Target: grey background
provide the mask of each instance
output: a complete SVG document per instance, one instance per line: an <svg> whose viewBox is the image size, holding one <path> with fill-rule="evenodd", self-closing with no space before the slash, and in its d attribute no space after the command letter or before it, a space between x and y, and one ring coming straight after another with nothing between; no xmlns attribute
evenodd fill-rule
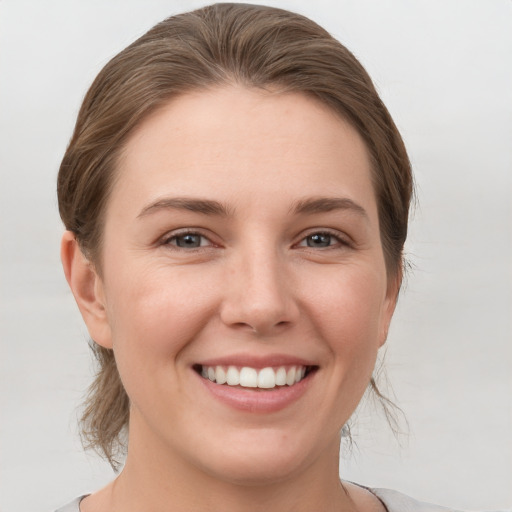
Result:
<svg viewBox="0 0 512 512"><path fill-rule="evenodd" d="M393 487L422 499L473 510L512 507L512 201L512 0L329 0L266 1L270 4L302 12L319 22L355 52L369 71L404 136L416 173L419 204L413 218L407 252L413 265L388 340L385 364L390 382L411 426L400 447L370 402L358 413L354 451L339 465L343 477L374 486ZM92 79L109 58L158 21L171 14L203 5L200 1L144 0L1 0L0 5L0 273L1 352L0 357L0 511L50 510L76 495L97 488L113 477L108 465L82 452L76 433L76 408L90 379L92 367L82 323L61 272L58 253L61 226L56 207L55 176L81 100Z"/></svg>

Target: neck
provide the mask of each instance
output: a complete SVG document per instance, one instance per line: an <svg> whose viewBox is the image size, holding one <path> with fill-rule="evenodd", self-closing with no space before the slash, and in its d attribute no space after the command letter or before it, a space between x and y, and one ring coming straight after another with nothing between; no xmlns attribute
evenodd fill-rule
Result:
<svg viewBox="0 0 512 512"><path fill-rule="evenodd" d="M122 510L126 512L149 510L156 512L204 511L215 512L309 512L316 509L325 512L355 511L352 501L341 484L338 476L339 460L339 440L334 441L315 459L304 463L288 474L278 478L245 480L241 477L236 481L225 479L192 464L167 447L150 442L147 435L138 435L136 425L130 424L129 452L124 469L120 475L104 493L104 503L108 503L107 510Z"/></svg>

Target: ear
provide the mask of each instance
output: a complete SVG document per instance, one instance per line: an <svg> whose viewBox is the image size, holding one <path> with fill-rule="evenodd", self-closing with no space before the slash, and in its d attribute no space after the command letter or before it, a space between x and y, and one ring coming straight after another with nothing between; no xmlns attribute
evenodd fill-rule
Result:
<svg viewBox="0 0 512 512"><path fill-rule="evenodd" d="M66 279L70 287L87 327L89 334L93 341L106 348L112 348L112 337L105 304L105 299L103 282L92 264L83 254L73 233L67 230L62 237L61 246L61 259Z"/></svg>
<svg viewBox="0 0 512 512"><path fill-rule="evenodd" d="M396 306L402 282L403 274L403 268L401 264L400 267L394 274L388 276L387 288L382 314L379 339L379 348L386 342L390 325Z"/></svg>

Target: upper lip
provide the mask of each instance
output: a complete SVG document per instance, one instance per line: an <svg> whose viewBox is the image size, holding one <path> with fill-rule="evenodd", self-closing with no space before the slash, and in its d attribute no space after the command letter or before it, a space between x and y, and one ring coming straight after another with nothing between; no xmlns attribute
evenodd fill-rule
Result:
<svg viewBox="0 0 512 512"><path fill-rule="evenodd" d="M202 366L228 366L249 367L259 369L270 367L293 366L318 366L314 361L289 355L277 354L262 356L243 354L235 354L227 356L222 356L200 361L196 363Z"/></svg>

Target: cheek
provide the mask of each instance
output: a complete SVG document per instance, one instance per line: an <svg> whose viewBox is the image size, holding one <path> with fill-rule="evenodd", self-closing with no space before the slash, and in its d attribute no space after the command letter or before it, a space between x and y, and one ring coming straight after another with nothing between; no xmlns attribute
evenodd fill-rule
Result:
<svg viewBox="0 0 512 512"><path fill-rule="evenodd" d="M149 271L131 266L129 273L118 267L118 271L108 284L107 303L114 305L109 311L109 319L111 323L114 348L120 372L131 375L148 371L154 372L161 368L168 370L169 364L177 358L182 350L202 329L215 310L215 299L208 289L201 288L201 276L184 268L154 267Z"/></svg>
<svg viewBox="0 0 512 512"><path fill-rule="evenodd" d="M372 372L380 342L381 325L383 318L385 291L385 281L380 273L363 268L356 268L343 272L335 273L325 280L323 288L317 287L315 293L310 295L308 301L311 317L315 323L314 327L326 342L331 353L332 360L338 371L339 378L350 379L355 383L367 381Z"/></svg>
<svg viewBox="0 0 512 512"><path fill-rule="evenodd" d="M311 319L311 339L317 340L325 346L327 353L323 370L325 378L324 402L331 405L326 413L325 423L336 432L347 421L356 408L369 384L375 364L379 345L380 319L382 315L385 293L385 281L379 272L362 265L354 265L349 268L325 269L325 276L317 273L315 283L315 287L303 296L303 303L307 318Z"/></svg>
<svg viewBox="0 0 512 512"><path fill-rule="evenodd" d="M318 328L329 332L329 338L339 338L340 343L350 346L365 341L369 344L378 343L378 332L383 310L385 295L385 281L380 273L363 268L355 268L347 270L343 269L339 272L332 272L322 280L322 286L317 278L317 286L304 299L315 311L313 317L318 318Z"/></svg>

